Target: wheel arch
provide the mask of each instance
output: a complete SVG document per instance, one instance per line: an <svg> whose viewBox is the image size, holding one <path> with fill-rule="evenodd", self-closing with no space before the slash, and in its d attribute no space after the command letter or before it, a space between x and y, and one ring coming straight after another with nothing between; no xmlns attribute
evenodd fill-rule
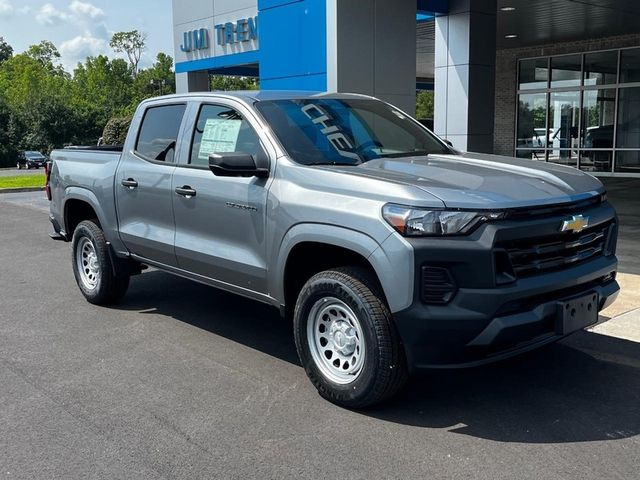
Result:
<svg viewBox="0 0 640 480"><path fill-rule="evenodd" d="M104 215L95 194L88 190L76 187L71 187L65 193L65 200L63 206L63 212L64 226L66 237L70 240L77 225L84 220L97 219L99 226L105 225L105 220Z"/></svg>
<svg viewBox="0 0 640 480"><path fill-rule="evenodd" d="M396 279L396 270L393 266L393 262L381 248L377 241L364 233L338 226L319 224L298 224L287 232L281 244L273 280L275 287L274 295L286 312L292 312L298 294L307 279L320 271L330 268L351 265L367 268L373 273L392 312L405 307L407 291L399 295L400 291L406 287L404 283L398 283ZM412 273L405 271L406 277L412 277Z"/></svg>

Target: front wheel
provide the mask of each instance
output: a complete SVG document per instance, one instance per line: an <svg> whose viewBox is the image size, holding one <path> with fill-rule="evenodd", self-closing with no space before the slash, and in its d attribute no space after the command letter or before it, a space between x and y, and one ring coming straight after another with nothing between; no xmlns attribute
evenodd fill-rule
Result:
<svg viewBox="0 0 640 480"><path fill-rule="evenodd" d="M125 294L128 288L130 276L126 275L122 276L115 276L109 252L109 247L103 232L93 221L81 221L73 233L73 271L77 283L86 300L93 304L102 305L117 303Z"/></svg>
<svg viewBox="0 0 640 480"><path fill-rule="evenodd" d="M363 408L380 402L392 396L402 387L407 377L406 359L389 310L374 275L362 268L347 267L322 272L312 277L303 287L296 304L294 315L294 331L297 350L308 377L323 397L338 405L351 408Z"/></svg>
<svg viewBox="0 0 640 480"><path fill-rule="evenodd" d="M22 169L22 167L20 163L18 161L17 165L17 169L20 170Z"/></svg>

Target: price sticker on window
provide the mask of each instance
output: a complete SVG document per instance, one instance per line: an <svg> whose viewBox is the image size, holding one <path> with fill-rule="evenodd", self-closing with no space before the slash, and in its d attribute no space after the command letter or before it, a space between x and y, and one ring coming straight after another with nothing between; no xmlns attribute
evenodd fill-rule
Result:
<svg viewBox="0 0 640 480"><path fill-rule="evenodd" d="M212 118L207 119L203 133L198 156L198 158L206 161L211 153L235 152L242 120L238 119L228 119Z"/></svg>

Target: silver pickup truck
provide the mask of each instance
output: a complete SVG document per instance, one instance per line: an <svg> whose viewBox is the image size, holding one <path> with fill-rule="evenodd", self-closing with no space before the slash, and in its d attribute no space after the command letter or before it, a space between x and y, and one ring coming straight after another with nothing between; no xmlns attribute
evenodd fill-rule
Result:
<svg viewBox="0 0 640 480"><path fill-rule="evenodd" d="M599 180L574 168L529 160L458 152L399 109L373 98L357 95L267 91L178 95L144 101L136 111L124 148L92 147L54 150L48 186L53 237L73 243L73 272L83 296L94 304L111 304L124 297L131 276L150 266L272 305L292 320L299 358L315 388L329 401L348 407L365 407L394 395L411 372L424 368L480 365L541 346L598 322L598 312L614 300L619 289L616 279L617 217Z"/></svg>

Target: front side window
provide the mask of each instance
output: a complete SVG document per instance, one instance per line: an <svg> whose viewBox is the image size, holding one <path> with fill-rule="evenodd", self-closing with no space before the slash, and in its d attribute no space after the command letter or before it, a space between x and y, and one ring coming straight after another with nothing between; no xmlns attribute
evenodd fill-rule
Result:
<svg viewBox="0 0 640 480"><path fill-rule="evenodd" d="M186 105L182 104L178 105L171 105L152 107L146 110L141 126L135 149L138 154L147 159L157 161L162 161L170 163L174 161L176 144Z"/></svg>
<svg viewBox="0 0 640 480"><path fill-rule="evenodd" d="M251 154L255 160L266 155L260 143L258 135L245 118L237 111L227 106L213 105L203 105L201 109L197 120L192 143L190 157L190 164L198 166L209 166L209 155L213 153L228 153L233 152Z"/></svg>
<svg viewBox="0 0 640 480"><path fill-rule="evenodd" d="M355 165L375 159L431 154L442 154L453 153L450 149L400 111L382 102L368 99L343 99L326 97L320 98L262 101L256 102L256 107L269 124L291 158L296 162L307 165L330 164Z"/></svg>

